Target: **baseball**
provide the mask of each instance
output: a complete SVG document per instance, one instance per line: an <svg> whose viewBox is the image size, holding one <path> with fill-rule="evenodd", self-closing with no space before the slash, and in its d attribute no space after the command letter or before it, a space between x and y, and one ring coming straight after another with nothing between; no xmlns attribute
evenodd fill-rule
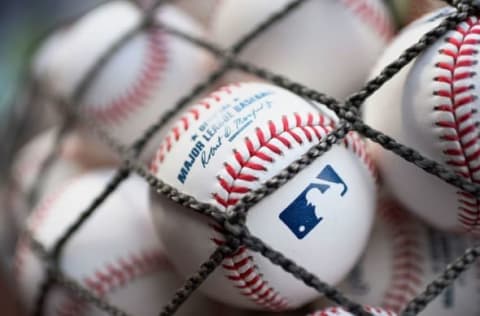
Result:
<svg viewBox="0 0 480 316"><path fill-rule="evenodd" d="M307 316L354 316L354 315L340 307L331 307L324 310L318 311L310 314ZM385 310L381 308L377 307L365 306L365 310L371 313L372 315L377 316L396 316L396 314L391 311Z"/></svg>
<svg viewBox="0 0 480 316"><path fill-rule="evenodd" d="M174 126L157 153L151 165L151 171L164 181L201 201L210 203L227 212L244 196L277 174L325 137L335 126L337 120L333 113L320 104L315 104L273 85L258 83L241 83L223 87L189 109ZM262 201L250 210L246 224L251 232L325 281L335 284L347 274L359 257L366 243L372 224L376 192L373 166L358 135L350 133L344 142L334 147L273 194ZM259 254L242 247L235 254L225 259L221 267L212 274L200 289L211 297L235 306L254 309L281 310L296 308L318 297L318 293ZM161 196L153 195L153 213L157 229L173 263L184 276L193 273L224 240L222 229L189 210L183 208Z"/></svg>
<svg viewBox="0 0 480 316"><path fill-rule="evenodd" d="M419 295L426 287L432 281L452 262L463 253L469 247L478 245L478 240L465 236L437 231L424 225L402 210L397 203L389 199L385 199L379 203L379 215L368 246L360 262L340 287L348 297L360 303L377 305L399 313L405 308L409 301ZM427 316L446 316L455 315L472 316L477 315L480 308L480 263L478 263L465 272L448 288L441 293L421 314Z"/></svg>
<svg viewBox="0 0 480 316"><path fill-rule="evenodd" d="M477 42L480 38L480 27L477 17L470 17L467 21L460 24L457 29L449 32L388 82L366 102L364 112L365 122L392 137L401 143L418 151L423 155L440 163L474 183L480 183L480 143L477 137L479 120L477 95L480 93L476 75L479 70L476 53ZM374 154L386 184L397 198L410 210L416 213L429 223L440 229L455 231L479 232L480 226L480 202L471 195L456 188L410 164L394 154L377 147ZM416 42L422 35L439 24L444 17L453 11L447 7L425 17L408 27L394 42L380 61L374 74L378 73L381 68L398 57L404 49Z"/></svg>
<svg viewBox="0 0 480 316"><path fill-rule="evenodd" d="M60 267L64 273L101 298L133 315L155 315L168 303L182 283L175 275L165 256L163 249L154 230L149 210L148 187L144 180L136 177L131 177L118 188L68 242L62 256ZM29 218L28 226L36 239L50 249L70 225L75 221L91 202L102 191L113 176L113 172L104 170L87 174L71 181L43 200ZM17 247L15 269L21 296L30 311L38 294L39 287L46 277L42 262L31 250L22 238ZM45 308L45 315L106 315L91 305L79 299L69 291L57 285L49 292ZM179 315L214 315L214 304L196 294L179 310Z"/></svg>
<svg viewBox="0 0 480 316"><path fill-rule="evenodd" d="M381 0L342 0L340 1L309 1L257 37L240 55L242 59L270 70L337 98L343 99L360 88L363 84L371 68L384 48L393 31L391 17ZM229 48L241 38L273 14L281 10L291 1L287 0L268 1L248 0L241 1L231 0L220 0L212 21L212 39L224 48Z"/></svg>
<svg viewBox="0 0 480 316"><path fill-rule="evenodd" d="M85 113L121 143L125 145L130 145L143 134L146 129L158 120L163 113L172 108L180 98L189 93L195 85L205 79L214 60L207 52L180 38L168 34L159 28L144 30L129 39L125 45L118 49L94 78L90 86L79 103ZM115 43L138 25L141 20L141 11L128 1L112 1L97 8L74 23L64 32L62 44L57 53L56 66L47 79L52 83L52 93L58 96L69 98L98 59ZM165 4L156 13L156 20L195 36L204 36L204 31L194 20L180 10ZM150 149L146 149L143 158L150 160L159 143L152 140Z"/></svg>
<svg viewBox="0 0 480 316"><path fill-rule="evenodd" d="M55 31L44 38L35 51L34 55L32 58L31 70L33 77L37 80L42 80L43 77L43 83L48 83L46 79L50 76L50 73L55 66L55 62L57 58L56 54L61 51L59 48L62 44L67 27L64 27Z"/></svg>

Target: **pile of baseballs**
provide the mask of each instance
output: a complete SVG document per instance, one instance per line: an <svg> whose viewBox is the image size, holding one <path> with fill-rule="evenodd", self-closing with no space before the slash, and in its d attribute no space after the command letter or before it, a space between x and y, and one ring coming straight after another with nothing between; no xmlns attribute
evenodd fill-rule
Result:
<svg viewBox="0 0 480 316"><path fill-rule="evenodd" d="M322 280L338 288L374 315L396 315L468 247L475 246L480 228L480 201L473 195L447 184L352 131L319 158L315 155L339 125L339 118L326 105L309 100L250 74L230 70L213 89L176 113L150 140L137 161L166 184L228 215L247 195L302 166L292 179L248 210L245 224L249 232ZM49 36L35 56L32 72L35 80L52 100L74 100L75 108L65 108L65 102L56 103L60 113L76 111L80 118L57 145L58 125L37 136L17 154L8 204L14 214L15 225L28 231L50 251L109 185L123 159L94 133L99 129L123 146L130 146L164 115L177 108L179 100L207 78L221 63L211 52L158 26L163 24L227 50L292 1L239 0L179 1L177 5L163 4L151 12L157 26L149 26L126 38L128 33L142 24L142 8L150 8L151 1L141 1L141 7L128 0L114 0L98 7ZM58 263L61 271L91 293L131 315L156 315L173 299L176 293L217 248L227 243L226 229L213 219L182 206L153 189L139 176L132 173L94 212L65 244ZM258 36L239 53L240 59L343 101L453 11L447 7L420 18L395 35L394 21L382 0L310 0ZM472 16L441 38L368 99L363 108L365 122L474 183L480 183L480 156L479 67L480 18ZM278 265L244 245L232 250L178 311L178 315L316 315L351 315ZM421 315L477 315L480 311L480 262L443 291ZM12 269L26 312L33 312L47 275L46 265L31 248L26 234L20 234ZM56 283L46 295L44 315L108 315L104 311ZM57 157L44 173L42 165L54 149ZM122 39L127 39L111 53L110 48ZM96 62L108 54L101 66ZM303 161L314 158L306 168Z"/></svg>

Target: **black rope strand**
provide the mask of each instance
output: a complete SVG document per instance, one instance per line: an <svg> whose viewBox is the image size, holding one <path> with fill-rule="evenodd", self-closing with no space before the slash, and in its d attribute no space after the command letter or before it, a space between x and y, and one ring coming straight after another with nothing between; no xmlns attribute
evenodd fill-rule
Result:
<svg viewBox="0 0 480 316"><path fill-rule="evenodd" d="M405 309L401 312L399 316L412 316L417 315L425 309L432 301L455 281L461 274L467 270L477 261L480 256L480 247L473 247L467 249L464 254L447 267L442 274L429 284L423 292L411 301L408 304Z"/></svg>
<svg viewBox="0 0 480 316"><path fill-rule="evenodd" d="M53 274L49 267L51 264L50 256L48 252L44 246L33 237L33 232L27 229L24 232L24 236L27 240L33 253L44 263L46 270L46 277L45 281L41 283L38 289L39 295L35 299L33 308L32 315L37 316L43 315L43 308L45 304L47 296L49 292L53 285Z"/></svg>
<svg viewBox="0 0 480 316"><path fill-rule="evenodd" d="M218 247L205 263L202 264L197 272L187 280L181 288L177 290L169 304L167 304L159 314L161 316L169 316L174 315L177 310L181 307L194 292L222 262L227 257L235 252L239 245L233 239L223 245Z"/></svg>

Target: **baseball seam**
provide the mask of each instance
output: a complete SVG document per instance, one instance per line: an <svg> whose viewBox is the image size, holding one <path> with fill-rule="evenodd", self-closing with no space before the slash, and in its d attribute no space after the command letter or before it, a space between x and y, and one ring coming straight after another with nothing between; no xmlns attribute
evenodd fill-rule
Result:
<svg viewBox="0 0 480 316"><path fill-rule="evenodd" d="M383 296L381 306L398 313L405 307L407 303L417 295L423 283L424 271L424 263L425 259L420 242L418 227L412 224L412 219L404 213L398 210L398 206L389 200L385 201L379 201L379 215L387 226L389 231L392 235L392 244L391 248L393 253L392 262L392 272L387 289Z"/></svg>
<svg viewBox="0 0 480 316"><path fill-rule="evenodd" d="M124 94L116 96L104 105L96 104L88 104L83 107L88 115L90 115L99 121L105 124L115 124L124 119L146 104L147 99L155 92L156 85L160 81L168 63L168 52L166 42L166 33L160 29L155 29L146 34L148 45L145 61L139 74L138 77L130 88L126 90Z"/></svg>
<svg viewBox="0 0 480 316"><path fill-rule="evenodd" d="M380 4L375 4L370 1L366 0L342 0L341 2L348 8L352 11L354 15L358 16L360 20L377 32L384 40L390 39L393 35L393 26L390 18L387 14L385 8L380 7Z"/></svg>
<svg viewBox="0 0 480 316"><path fill-rule="evenodd" d="M478 122L473 121L476 112L475 103L477 97L473 92L474 86L471 78L477 74L470 68L477 63L475 57L478 53L474 46L479 45L480 22L474 18L470 18L458 27L454 33L462 39L458 39L451 35L446 38L446 42L439 51L439 56L444 58L434 65L442 74L434 78L435 87L434 94L439 100L434 107L434 111L442 116L442 119L435 122L436 127L441 129L440 141L447 147L443 152L447 164L457 173L474 183L480 183L480 141L477 129ZM458 211L457 218L465 230L471 231L480 230L480 201L467 192L457 191Z"/></svg>

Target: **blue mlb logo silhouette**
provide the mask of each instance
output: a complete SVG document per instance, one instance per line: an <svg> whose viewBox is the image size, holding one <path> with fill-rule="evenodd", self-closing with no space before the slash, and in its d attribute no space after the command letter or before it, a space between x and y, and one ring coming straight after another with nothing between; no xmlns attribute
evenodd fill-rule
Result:
<svg viewBox="0 0 480 316"><path fill-rule="evenodd" d="M298 239L302 239L310 233L323 219L319 214L322 207L322 200L327 193L332 191L330 189L332 185L338 185L343 186L339 196L342 197L348 192L348 187L346 184L333 168L331 165L327 165L316 178L320 180L319 182L309 184L292 202L289 206L280 213L279 217Z"/></svg>

